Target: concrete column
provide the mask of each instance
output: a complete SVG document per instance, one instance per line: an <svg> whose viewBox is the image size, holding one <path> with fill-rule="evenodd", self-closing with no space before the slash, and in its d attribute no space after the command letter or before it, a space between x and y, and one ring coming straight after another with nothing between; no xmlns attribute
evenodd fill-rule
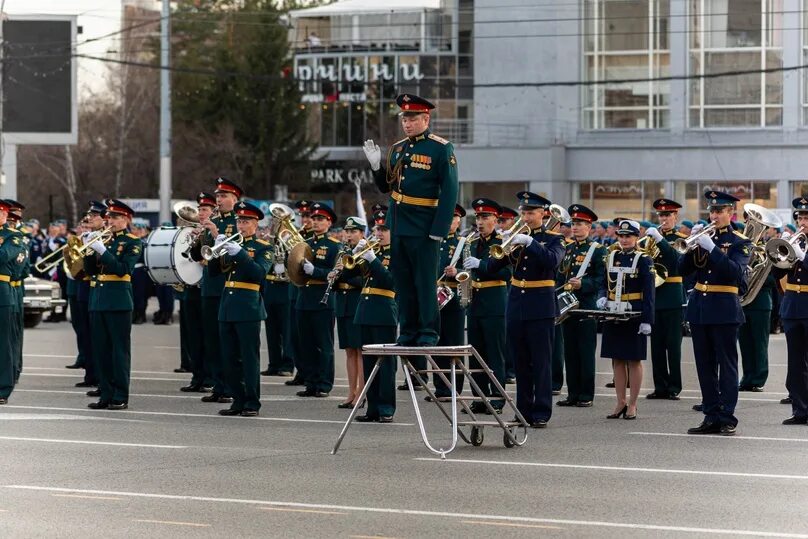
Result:
<svg viewBox="0 0 808 539"><path fill-rule="evenodd" d="M670 0L669 38L670 60L670 75L677 75L688 74L689 39L690 35L687 31L690 25L687 15L687 0ZM681 134L687 126L688 109L687 92L687 81L681 80L670 81L670 129L672 133Z"/></svg>
<svg viewBox="0 0 808 539"><path fill-rule="evenodd" d="M783 66L788 67L802 65L801 39L802 17L800 0L784 0L783 7L782 37L783 41ZM783 72L783 130L788 131L794 131L800 126L802 114L801 115L800 78L804 74L803 69Z"/></svg>
<svg viewBox="0 0 808 539"><path fill-rule="evenodd" d="M0 182L0 198L5 198L18 199L17 178L17 149L16 145L6 144L2 159L2 182Z"/></svg>

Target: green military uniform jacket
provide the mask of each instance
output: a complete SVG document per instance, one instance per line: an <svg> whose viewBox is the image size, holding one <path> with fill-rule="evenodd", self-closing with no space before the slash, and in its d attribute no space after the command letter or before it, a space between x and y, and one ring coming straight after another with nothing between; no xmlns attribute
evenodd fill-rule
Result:
<svg viewBox="0 0 808 539"><path fill-rule="evenodd" d="M452 143L427 131L417 136L405 138L392 145L380 169L374 172L375 183L382 192L392 194L385 224L394 236L424 237L428 235L437 238L447 237L453 216L458 194L458 182L457 163Z"/></svg>
<svg viewBox="0 0 808 539"><path fill-rule="evenodd" d="M142 251L142 242L138 237L123 230L114 233L111 241L102 255L97 255L91 248L84 260L84 269L86 274L91 277L91 284L92 290L90 295L89 308L90 312L107 311L131 311L133 307L131 276Z"/></svg>
<svg viewBox="0 0 808 539"><path fill-rule="evenodd" d="M388 268L390 263L391 247L387 245L382 247L376 258L369 264L365 262L358 266L361 270L364 278L364 284L354 320L354 324L370 326L396 326L398 322L398 313L395 298L393 275Z"/></svg>
<svg viewBox="0 0 808 539"><path fill-rule="evenodd" d="M451 261L459 242L459 238L456 233L450 233L442 240L439 255L440 259L437 271L437 278L443 277L439 284L444 284L450 288L455 294L442 310L448 312L462 310L457 292L457 282L455 277L444 276L444 271ZM458 270L462 270L462 257L458 262L457 266Z"/></svg>
<svg viewBox="0 0 808 539"><path fill-rule="evenodd" d="M564 290L572 292L579 301L579 309L595 309L599 291L604 288L605 268L605 258L608 252L602 245L587 238L582 241L571 240L567 242L565 253L559 269L559 284L565 286ZM594 251L584 274L581 278L581 289L574 290L567 283L570 278L574 278L578 273L586 258L587 253L594 243Z"/></svg>
<svg viewBox="0 0 808 539"><path fill-rule="evenodd" d="M19 307L19 291L22 286L12 286L12 283L16 283L24 271L25 263L27 259L28 251L21 232L5 224L0 230L0 307L11 307L15 312Z"/></svg>
<svg viewBox="0 0 808 539"><path fill-rule="evenodd" d="M18 227L9 227L16 232L21 239L25 254L25 259L18 272L13 276L12 283L12 287L17 297L17 307L16 312L22 312L24 305L24 281L30 274L30 253L29 246L30 240L22 233Z"/></svg>
<svg viewBox="0 0 808 539"><path fill-rule="evenodd" d="M681 309L685 299L683 280L678 268L680 255L672 246L673 242L681 238L686 238L687 236L675 230L665 231L659 230L663 237L663 241L658 244L660 251L660 256L653 262L660 263L668 270L667 281L656 289L655 306L657 311L662 310Z"/></svg>
<svg viewBox="0 0 808 539"><path fill-rule="evenodd" d="M364 280L361 275L353 275L349 272L343 271L337 279L333 287L332 293L335 297L335 317L349 317L353 320L360 298L360 294ZM351 253L352 249L346 247L337 254L339 255ZM368 264L363 261L362 266Z"/></svg>
<svg viewBox="0 0 808 539"><path fill-rule="evenodd" d="M327 275L334 268L338 254L341 250L341 242L331 237L326 234L320 235L314 235L306 241L311 248L314 256L312 263L314 267L314 271L305 285L299 289L295 308L303 311L334 309L334 301L333 294L329 299L328 304L324 305L320 303L327 287Z"/></svg>
<svg viewBox="0 0 808 539"><path fill-rule="evenodd" d="M266 320L266 312L263 300L262 290L272 257L268 242L248 235L241 245L242 249L232 258L225 254L210 261L207 268L212 279L224 278L222 296L218 316L219 322L249 322Z"/></svg>
<svg viewBox="0 0 808 539"><path fill-rule="evenodd" d="M207 266L203 270L203 275L201 283L202 297L216 297L221 296L224 287L225 275L221 274L214 277L210 275ZM229 237L237 232L235 211L228 212L222 212L211 220L217 227L219 234ZM204 265L208 264L203 259L201 255L201 247L204 245L213 246L215 242L215 236L206 230L203 234L203 240L191 250L191 256L192 260L199 261Z"/></svg>
<svg viewBox="0 0 808 539"><path fill-rule="evenodd" d="M510 266L504 266L499 269L489 268L490 252L490 246L502 243L502 236L494 232L487 237L478 236L473 239L471 245L471 255L480 259L480 266L471 272L473 291L472 301L469 311L469 316L478 317L505 316L508 290L507 285L510 280L512 272Z"/></svg>

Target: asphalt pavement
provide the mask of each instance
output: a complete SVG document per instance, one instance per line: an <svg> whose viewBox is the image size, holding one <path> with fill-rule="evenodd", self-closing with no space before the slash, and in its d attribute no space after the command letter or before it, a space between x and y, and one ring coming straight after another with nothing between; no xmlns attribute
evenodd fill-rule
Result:
<svg viewBox="0 0 808 539"><path fill-rule="evenodd" d="M201 403L198 395L178 392L190 376L172 372L179 365L178 326L137 325L133 331L132 392L128 411L91 411L86 406L91 400L75 385L82 372L63 368L75 359L75 339L68 323L46 324L25 333L25 372L8 405L0 407L0 537L299 537L303 538L430 537L616 537L751 536L808 538L808 427L780 425L791 409L778 403L785 394L785 339L773 334L770 345L770 378L763 393L741 393L738 435L732 438L686 436L685 431L702 420L690 407L700 400L690 340L683 343L685 388L680 401L640 401L637 421L606 420L615 405L613 392L603 386L611 377L609 360L598 360L597 396L593 408L556 408L548 429L530 430L525 446L506 449L500 431L486 426L483 446L473 447L461 442L444 462L422 444L408 393L400 392L394 424L353 424L338 454L330 453L349 411L336 409L346 393L344 354L337 352L337 385L328 399L300 398L277 377L262 377L262 410L258 418L220 417L216 412L225 405ZM436 446L447 446L451 436L447 421L418 393L429 437ZM651 368L647 361L643 395L651 391Z"/></svg>

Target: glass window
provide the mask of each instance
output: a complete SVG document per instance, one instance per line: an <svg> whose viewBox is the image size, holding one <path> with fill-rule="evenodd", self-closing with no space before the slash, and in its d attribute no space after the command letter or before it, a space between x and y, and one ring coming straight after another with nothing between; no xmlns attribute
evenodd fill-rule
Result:
<svg viewBox="0 0 808 539"><path fill-rule="evenodd" d="M587 81L602 81L652 78L669 75L668 30L669 0L585 0L585 77ZM646 129L667 127L669 119L668 109L670 86L667 82L645 81L584 86L584 126L589 129L619 128Z"/></svg>
<svg viewBox="0 0 808 539"><path fill-rule="evenodd" d="M749 74L693 79L690 84L690 127L761 127L782 125L783 78L781 72L762 75L759 70L782 67L782 26L783 0L690 0L690 21L691 39L690 72L694 75L710 75L732 71L749 71Z"/></svg>
<svg viewBox="0 0 808 539"><path fill-rule="evenodd" d="M578 183L577 197L572 198L591 208L598 214L600 220L610 220L616 217L622 217L643 220L650 219L653 214L651 205L653 201L664 196L664 182L648 181L594 181Z"/></svg>

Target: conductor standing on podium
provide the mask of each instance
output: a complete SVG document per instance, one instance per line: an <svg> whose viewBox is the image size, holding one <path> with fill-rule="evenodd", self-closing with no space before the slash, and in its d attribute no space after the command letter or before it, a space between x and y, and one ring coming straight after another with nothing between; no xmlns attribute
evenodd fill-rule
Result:
<svg viewBox="0 0 808 539"><path fill-rule="evenodd" d="M397 344L408 346L436 346L440 332L440 322L436 291L435 277L438 273L439 249L442 240L448 233L458 195L457 163L452 143L429 132L430 111L436 107L428 101L415 95L402 94L395 99L399 107L402 128L406 137L390 146L386 159L382 163L380 147L371 140L366 141L363 148L374 174L375 183L383 193L389 192L391 197L386 224L391 231L392 262L391 267L399 303L400 331Z"/></svg>

